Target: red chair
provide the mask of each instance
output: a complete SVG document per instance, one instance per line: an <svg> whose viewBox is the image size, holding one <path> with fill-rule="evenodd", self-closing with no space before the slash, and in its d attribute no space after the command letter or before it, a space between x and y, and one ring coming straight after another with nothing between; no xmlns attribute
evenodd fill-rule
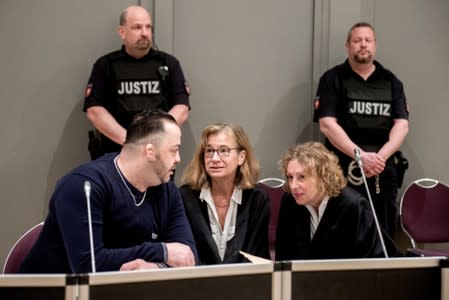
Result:
<svg viewBox="0 0 449 300"><path fill-rule="evenodd" d="M267 192L270 198L270 210L269 233L269 247L271 259L274 260L275 258L275 248L276 230L278 221L278 217L280 208L281 200L284 193L283 186L285 182L283 179L275 178L267 178L259 180L257 187Z"/></svg>
<svg viewBox="0 0 449 300"><path fill-rule="evenodd" d="M34 226L21 236L13 246L10 251L5 261L3 269L3 274L11 274L18 273L20 266L24 259L31 249L36 241L42 229L44 223L43 222Z"/></svg>
<svg viewBox="0 0 449 300"><path fill-rule="evenodd" d="M413 182L405 189L400 202L400 218L402 229L409 238L413 247L406 250L409 255L420 256L445 256L449 257L449 248L440 249L440 247L430 249L426 249L417 246L417 243L428 244L438 244L449 243L449 186L436 180L428 178L423 178Z"/></svg>

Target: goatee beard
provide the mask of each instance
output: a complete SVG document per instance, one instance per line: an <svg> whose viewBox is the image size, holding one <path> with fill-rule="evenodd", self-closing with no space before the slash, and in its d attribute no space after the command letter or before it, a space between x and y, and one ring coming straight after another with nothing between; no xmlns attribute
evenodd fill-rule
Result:
<svg viewBox="0 0 449 300"><path fill-rule="evenodd" d="M142 41L138 41L136 45L136 48L140 50L146 50L150 48L151 48L152 44L149 40L146 40Z"/></svg>
<svg viewBox="0 0 449 300"><path fill-rule="evenodd" d="M354 59L357 63L362 64L366 64L371 63L373 59L372 60L372 55L369 55L365 57L362 57L356 54L355 56L354 54Z"/></svg>

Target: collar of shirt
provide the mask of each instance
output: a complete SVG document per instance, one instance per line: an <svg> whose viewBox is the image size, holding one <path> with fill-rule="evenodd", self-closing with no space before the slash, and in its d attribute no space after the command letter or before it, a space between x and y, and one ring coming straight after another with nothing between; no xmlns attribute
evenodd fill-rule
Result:
<svg viewBox="0 0 449 300"><path fill-rule="evenodd" d="M125 47L123 44L120 50L125 56L128 59L132 61L146 61L158 56L158 55L160 56L159 52L155 50L153 49L155 48L150 48L149 52L145 55L140 58L136 58L130 55L126 52Z"/></svg>
<svg viewBox="0 0 449 300"><path fill-rule="evenodd" d="M382 64L375 60L373 60L373 65L374 63L375 68L374 72L368 77L367 81L377 79L383 72L384 68ZM362 77L353 70L350 65L348 60L347 58L343 64L343 70L352 76L360 79L361 80L365 81Z"/></svg>
<svg viewBox="0 0 449 300"><path fill-rule="evenodd" d="M312 240L321 219L327 206L329 199L329 197L325 197L320 204L318 211L318 215L317 213L313 207L309 205L305 205L308 210L309 210L310 214L310 236Z"/></svg>
<svg viewBox="0 0 449 300"><path fill-rule="evenodd" d="M199 197L201 201L206 201L206 203L210 206L211 206L215 207L211 192L209 187L203 187L201 190L200 195ZM233 193L230 200L237 204L241 204L242 200L242 191L239 187L234 187L234 189Z"/></svg>

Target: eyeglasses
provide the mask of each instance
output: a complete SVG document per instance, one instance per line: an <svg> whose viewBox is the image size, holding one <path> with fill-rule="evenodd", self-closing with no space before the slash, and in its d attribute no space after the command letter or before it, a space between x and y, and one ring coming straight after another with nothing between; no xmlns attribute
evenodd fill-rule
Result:
<svg viewBox="0 0 449 300"><path fill-rule="evenodd" d="M240 150L240 148L236 147L232 148L225 146L220 146L218 149L208 148L205 149L204 156L207 158L212 158L215 152L217 153L219 157L229 157L231 149L232 150Z"/></svg>

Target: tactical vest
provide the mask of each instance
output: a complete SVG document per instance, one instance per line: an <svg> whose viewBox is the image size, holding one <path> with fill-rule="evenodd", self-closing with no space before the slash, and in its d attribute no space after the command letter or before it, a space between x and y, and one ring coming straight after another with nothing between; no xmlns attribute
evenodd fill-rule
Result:
<svg viewBox="0 0 449 300"><path fill-rule="evenodd" d="M338 119L339 123L351 139L364 150L373 151L377 151L389 138L389 133L393 124L391 115L392 105L392 82L385 78L381 78L372 82L362 82L356 79L352 76L344 76L340 70L338 75L342 100L344 98L344 105L342 105Z"/></svg>
<svg viewBox="0 0 449 300"><path fill-rule="evenodd" d="M150 59L136 60L131 59L121 52L120 50L109 55L109 57L114 78L116 100L111 108L115 112L113 113L119 123L126 128L132 120L132 116L143 110L161 110L168 111L167 100L166 82L168 74L168 68L162 54L157 53L152 55Z"/></svg>

